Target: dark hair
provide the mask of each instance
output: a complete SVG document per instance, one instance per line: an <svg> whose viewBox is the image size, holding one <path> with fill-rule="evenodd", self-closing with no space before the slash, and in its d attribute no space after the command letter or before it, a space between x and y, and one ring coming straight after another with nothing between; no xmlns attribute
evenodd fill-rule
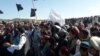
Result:
<svg viewBox="0 0 100 56"><path fill-rule="evenodd" d="M24 33L24 31L23 26L22 28L21 26L17 28L19 32Z"/></svg>
<svg viewBox="0 0 100 56"><path fill-rule="evenodd" d="M99 26L99 23L95 22L94 24L95 26Z"/></svg>
<svg viewBox="0 0 100 56"><path fill-rule="evenodd" d="M88 37L89 33L87 30L84 29L80 30L81 34L82 32L84 36L87 37Z"/></svg>
<svg viewBox="0 0 100 56"><path fill-rule="evenodd" d="M68 33L64 30L60 30L62 31L59 31L58 35L61 39L65 39L67 34Z"/></svg>
<svg viewBox="0 0 100 56"><path fill-rule="evenodd" d="M92 36L100 36L99 33L100 35L100 32L98 31L93 31L91 34Z"/></svg>
<svg viewBox="0 0 100 56"><path fill-rule="evenodd" d="M6 27L6 28L3 29L7 32L11 32L11 30L10 29Z"/></svg>
<svg viewBox="0 0 100 56"><path fill-rule="evenodd" d="M30 28L28 26L24 26L24 29L27 30Z"/></svg>
<svg viewBox="0 0 100 56"><path fill-rule="evenodd" d="M56 25L60 26L61 25L57 22L55 22L54 25Z"/></svg>
<svg viewBox="0 0 100 56"><path fill-rule="evenodd" d="M1 24L6 25L6 22L4 21L1 22L3 23Z"/></svg>

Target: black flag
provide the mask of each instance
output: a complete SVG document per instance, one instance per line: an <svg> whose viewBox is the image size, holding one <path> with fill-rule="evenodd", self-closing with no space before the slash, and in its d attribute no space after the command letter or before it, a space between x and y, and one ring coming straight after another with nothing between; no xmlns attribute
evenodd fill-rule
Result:
<svg viewBox="0 0 100 56"><path fill-rule="evenodd" d="M35 13L37 9L32 9L31 7L31 15L30 16L32 17L36 15L36 13Z"/></svg>
<svg viewBox="0 0 100 56"><path fill-rule="evenodd" d="M0 10L0 14L3 14L3 12L4 11Z"/></svg>
<svg viewBox="0 0 100 56"><path fill-rule="evenodd" d="M17 8L18 11L23 10L23 6L22 8L21 4L16 4Z"/></svg>

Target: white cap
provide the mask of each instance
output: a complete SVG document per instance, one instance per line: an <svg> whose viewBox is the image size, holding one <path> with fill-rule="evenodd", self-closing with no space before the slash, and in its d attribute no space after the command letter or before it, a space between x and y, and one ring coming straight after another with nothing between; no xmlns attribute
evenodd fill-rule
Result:
<svg viewBox="0 0 100 56"><path fill-rule="evenodd" d="M55 25L56 28L60 30L61 30L61 27L57 25Z"/></svg>
<svg viewBox="0 0 100 56"><path fill-rule="evenodd" d="M90 42L92 46L96 49L100 51L100 37L94 36L93 35L90 39Z"/></svg>

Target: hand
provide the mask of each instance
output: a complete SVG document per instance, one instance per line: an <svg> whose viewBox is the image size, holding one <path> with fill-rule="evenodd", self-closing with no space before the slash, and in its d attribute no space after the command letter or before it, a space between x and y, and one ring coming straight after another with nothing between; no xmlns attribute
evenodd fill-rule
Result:
<svg viewBox="0 0 100 56"><path fill-rule="evenodd" d="M77 40L76 43L79 47L81 43L81 41L79 40Z"/></svg>
<svg viewBox="0 0 100 56"><path fill-rule="evenodd" d="M5 47L10 47L11 45L11 44L7 42L2 45Z"/></svg>

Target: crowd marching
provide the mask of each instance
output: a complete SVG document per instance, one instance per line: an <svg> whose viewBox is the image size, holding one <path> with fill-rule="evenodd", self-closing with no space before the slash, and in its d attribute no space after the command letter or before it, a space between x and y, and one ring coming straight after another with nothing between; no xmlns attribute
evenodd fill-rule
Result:
<svg viewBox="0 0 100 56"><path fill-rule="evenodd" d="M34 22L26 21L19 22L21 21L14 21L10 22L4 22L0 23L0 56L100 56L100 23L95 22L91 27L85 26L85 24L81 21L75 25L69 24L71 25L65 24L67 25L62 26L57 22L53 23L55 22L48 22L38 21Z"/></svg>

